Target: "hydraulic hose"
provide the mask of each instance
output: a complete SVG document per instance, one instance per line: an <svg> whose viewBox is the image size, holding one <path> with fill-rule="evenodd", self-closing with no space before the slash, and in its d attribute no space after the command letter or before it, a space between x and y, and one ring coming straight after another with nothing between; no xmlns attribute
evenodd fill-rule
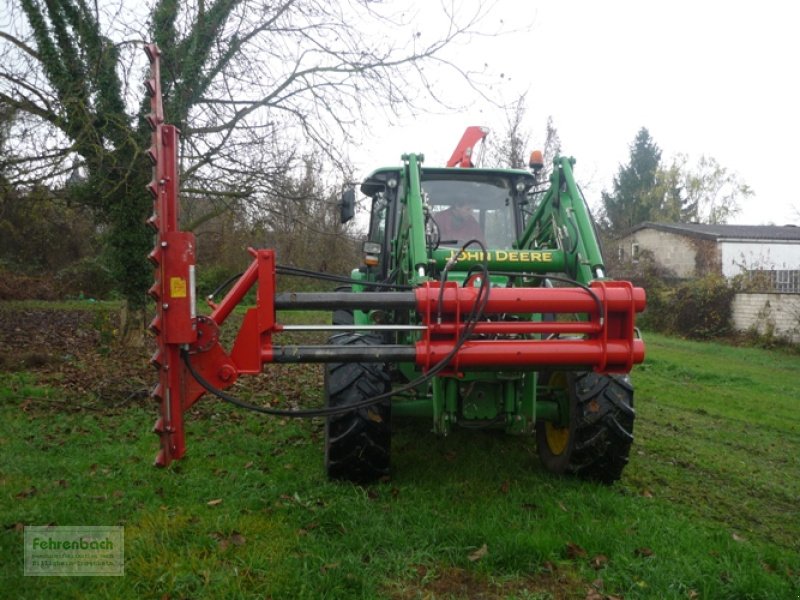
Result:
<svg viewBox="0 0 800 600"><path fill-rule="evenodd" d="M396 389L344 407L328 407L316 409L279 409L260 406L247 402L213 386L193 366L187 349L181 349L181 357L187 369L194 379L208 392L224 401L257 413L294 418L309 418L335 416L375 405L393 396L407 392L427 382L447 366L470 336L481 317L489 299L490 287L487 252L484 246L478 240L471 240L463 248L475 242L482 247L484 258L483 272L484 276L473 308L465 322L466 326L450 352L440 361L420 377ZM364 282L353 280L360 284Z"/></svg>

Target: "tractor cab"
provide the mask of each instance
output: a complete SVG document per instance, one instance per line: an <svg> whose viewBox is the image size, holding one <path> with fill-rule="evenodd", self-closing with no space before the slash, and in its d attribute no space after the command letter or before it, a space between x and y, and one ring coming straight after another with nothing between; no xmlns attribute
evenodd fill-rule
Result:
<svg viewBox="0 0 800 600"><path fill-rule="evenodd" d="M520 170L474 169L466 168L423 168L420 176L421 196L424 213L427 252L429 256L440 255L442 251L456 251L474 239L487 249L506 250L513 249L523 230L536 180L531 173ZM391 240L396 240L401 221L401 210L406 203L407 186L401 169L381 169L370 175L361 186L361 192L372 199L370 222L365 250L375 260L379 278L385 278L390 270L388 257L392 255ZM471 248L477 251L480 247L475 243Z"/></svg>

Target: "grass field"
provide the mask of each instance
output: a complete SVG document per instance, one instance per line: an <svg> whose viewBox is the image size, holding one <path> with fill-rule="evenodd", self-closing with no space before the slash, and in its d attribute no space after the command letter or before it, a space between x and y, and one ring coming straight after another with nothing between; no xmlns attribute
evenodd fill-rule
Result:
<svg viewBox="0 0 800 600"><path fill-rule="evenodd" d="M150 432L156 410L134 394L129 402L110 403L93 388L62 387L74 379L74 368L103 368L101 358L80 356L30 369L15 368L0 372L0 596L19 598L540 598L799 598L800 587L800 356L783 352L689 342L649 334L647 363L635 370L637 422L632 460L618 485L606 487L553 477L542 471L530 440L482 432L459 432L443 440L428 433L429 422L396 423L393 441L394 473L392 481L365 488L327 482L322 471L322 422L272 419L235 410L212 400L201 401L188 423L189 458L163 471L150 466L158 441ZM125 577L23 577L23 525L125 525ZM281 374L269 373L262 389L279 389L283 399L305 405L318 402L319 368L299 366Z"/></svg>

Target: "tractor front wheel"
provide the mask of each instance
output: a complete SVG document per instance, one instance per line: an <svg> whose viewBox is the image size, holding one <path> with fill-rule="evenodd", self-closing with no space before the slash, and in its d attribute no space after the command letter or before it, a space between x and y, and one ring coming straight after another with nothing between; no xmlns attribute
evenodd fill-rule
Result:
<svg viewBox="0 0 800 600"><path fill-rule="evenodd" d="M555 388L563 387L569 398L569 422L563 426L541 421L537 422L536 435L539 458L546 469L557 474L572 474L585 479L610 484L619 479L627 462L633 438L633 427L635 415L633 407L633 389L627 376L601 375L594 373L576 373L556 372L549 375L548 386Z"/></svg>
<svg viewBox="0 0 800 600"><path fill-rule="evenodd" d="M325 463L329 479L347 480L358 483L368 483L389 475L390 462L391 418L391 402L388 398L376 404L339 415L328 417L325 430ZM385 363L330 363L325 370L325 385L326 407L344 407L361 402L389 391L390 380ZM347 346L378 345L382 343L381 337L369 334L345 333L331 337L329 344Z"/></svg>

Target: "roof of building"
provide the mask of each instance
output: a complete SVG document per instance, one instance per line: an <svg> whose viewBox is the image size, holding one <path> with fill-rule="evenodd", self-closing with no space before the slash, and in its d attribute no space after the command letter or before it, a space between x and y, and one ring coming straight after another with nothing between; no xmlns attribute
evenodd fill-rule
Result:
<svg viewBox="0 0 800 600"><path fill-rule="evenodd" d="M800 227L793 225L717 225L693 223L658 223L644 222L632 228L628 234L641 230L649 228L691 237L716 240L741 239L784 241L800 241Z"/></svg>

